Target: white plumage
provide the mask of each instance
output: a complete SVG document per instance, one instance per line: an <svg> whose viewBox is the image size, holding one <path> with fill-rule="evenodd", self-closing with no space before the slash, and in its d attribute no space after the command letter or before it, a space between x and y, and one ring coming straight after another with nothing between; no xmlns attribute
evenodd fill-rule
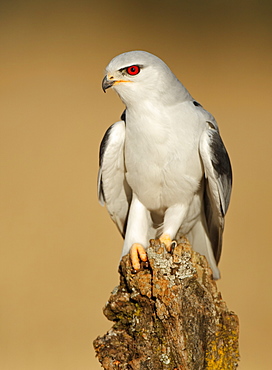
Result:
<svg viewBox="0 0 272 370"><path fill-rule="evenodd" d="M132 246L141 246L145 248L149 243L149 239L159 237L166 245L179 235L186 235L195 250L206 256L216 280L220 275L217 265L220 258L225 215L229 203L232 179L230 162L219 132L215 119L197 103L164 62L152 54L141 51L133 51L116 56L106 68L106 75L103 81L103 90L111 87L116 91L126 106L121 120L110 127L103 138L100 149L100 166L98 184L100 203L105 203L110 214L125 239L122 256L131 251ZM136 253L132 254L132 261L135 268L139 267L138 258L145 260L144 251L137 249Z"/></svg>

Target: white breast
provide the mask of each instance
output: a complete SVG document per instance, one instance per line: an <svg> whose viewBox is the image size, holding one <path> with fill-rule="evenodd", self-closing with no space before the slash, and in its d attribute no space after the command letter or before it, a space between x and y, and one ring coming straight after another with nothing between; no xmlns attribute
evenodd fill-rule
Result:
<svg viewBox="0 0 272 370"><path fill-rule="evenodd" d="M198 190L203 175L203 171L198 149L199 138L204 128L199 127L203 125L187 101L177 106L166 109L162 113L148 110L139 112L133 111L134 112L127 111L126 128L125 159L127 174L127 180L132 189L137 195L140 201L150 210L160 210L165 209L178 202L187 202Z"/></svg>

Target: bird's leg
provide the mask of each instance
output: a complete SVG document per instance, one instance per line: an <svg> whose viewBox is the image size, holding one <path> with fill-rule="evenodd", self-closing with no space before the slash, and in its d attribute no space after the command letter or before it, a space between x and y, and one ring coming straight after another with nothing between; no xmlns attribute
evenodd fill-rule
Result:
<svg viewBox="0 0 272 370"><path fill-rule="evenodd" d="M148 243L148 231L152 224L151 216L149 212L146 208L139 200L135 194L133 194L132 200L129 213L127 226L124 244L122 254L122 256L126 255L129 251L133 268L137 271L140 270L141 261L146 262L147 260L147 255L145 249Z"/></svg>
<svg viewBox="0 0 272 370"><path fill-rule="evenodd" d="M172 242L173 239L176 235L180 227L181 226L186 215L188 210L188 207L182 204L175 204L167 209L165 213L163 227L163 234L159 237L160 242L164 244L168 252L172 251L171 250Z"/></svg>

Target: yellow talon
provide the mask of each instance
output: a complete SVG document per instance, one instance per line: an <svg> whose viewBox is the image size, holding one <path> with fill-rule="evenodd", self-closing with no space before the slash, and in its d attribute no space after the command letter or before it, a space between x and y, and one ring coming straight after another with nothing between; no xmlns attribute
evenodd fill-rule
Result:
<svg viewBox="0 0 272 370"><path fill-rule="evenodd" d="M140 270L141 266L140 265L140 261L146 262L147 260L147 255L145 249L142 245L138 243L134 243L131 248L130 251L130 257L132 265L135 270Z"/></svg>
<svg viewBox="0 0 272 370"><path fill-rule="evenodd" d="M162 234L160 238L159 237L160 242L164 244L168 252L170 252L171 248L172 241L171 237L167 234Z"/></svg>

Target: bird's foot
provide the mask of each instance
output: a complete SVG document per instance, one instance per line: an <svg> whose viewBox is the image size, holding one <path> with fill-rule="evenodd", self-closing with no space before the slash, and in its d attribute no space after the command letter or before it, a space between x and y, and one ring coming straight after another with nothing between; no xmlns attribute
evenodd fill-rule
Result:
<svg viewBox="0 0 272 370"><path fill-rule="evenodd" d="M172 241L171 237L167 234L162 234L160 238L159 239L161 244L162 242L165 246L167 251L170 252L171 252Z"/></svg>
<svg viewBox="0 0 272 370"><path fill-rule="evenodd" d="M145 263L146 264L148 260L146 251L144 247L140 244L138 243L134 243L131 248L130 251L130 257L133 268L135 272L139 271L141 268L141 263Z"/></svg>

